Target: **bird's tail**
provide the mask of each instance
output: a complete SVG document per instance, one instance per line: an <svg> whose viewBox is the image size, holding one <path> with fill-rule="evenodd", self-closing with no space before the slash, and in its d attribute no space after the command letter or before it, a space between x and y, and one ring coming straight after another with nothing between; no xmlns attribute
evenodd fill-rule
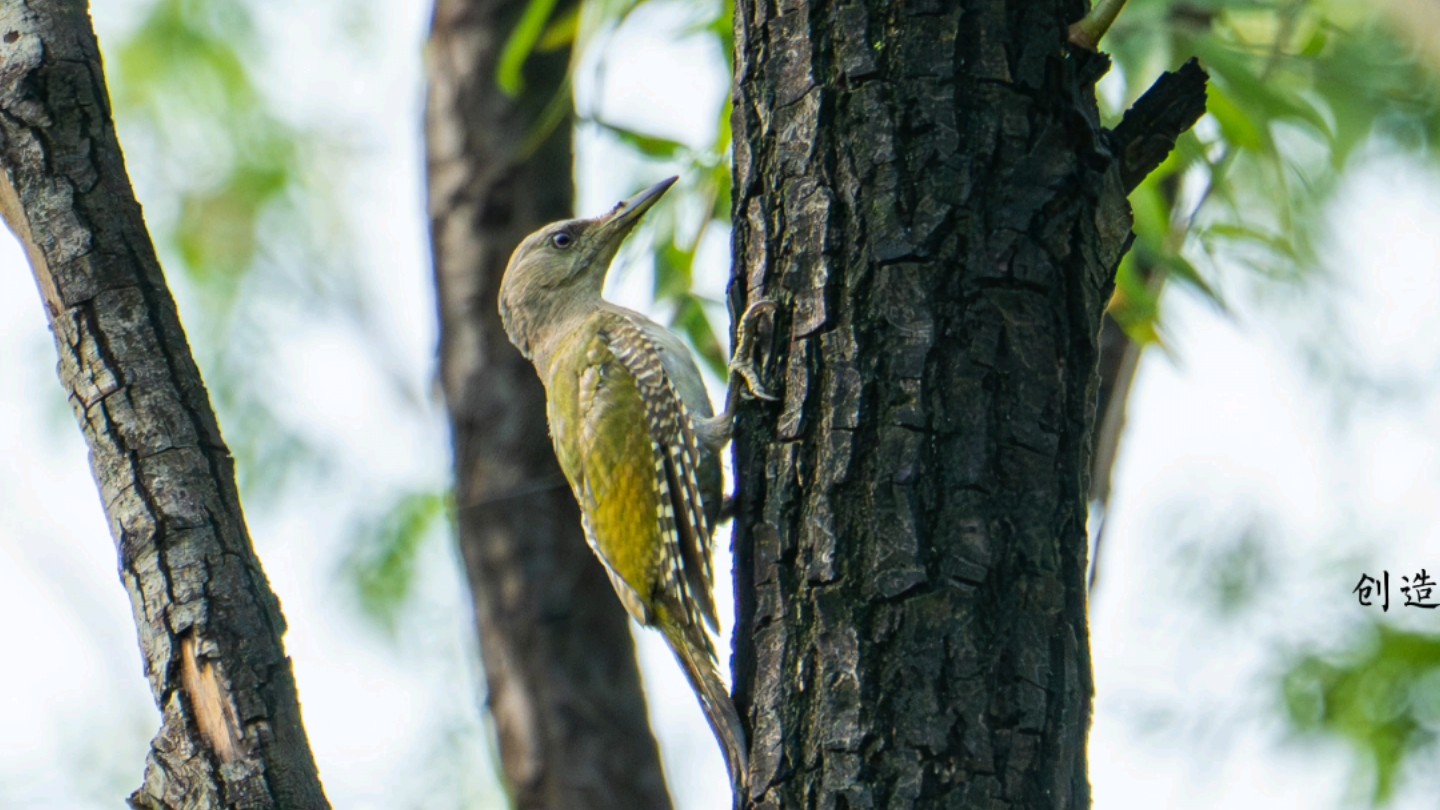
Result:
<svg viewBox="0 0 1440 810"><path fill-rule="evenodd" d="M660 628L683 667L700 701L706 717L722 747L735 795L736 806L740 805L745 794L748 770L745 736L740 719L730 695L719 675L714 652L702 628L696 625L669 621L660 621Z"/></svg>

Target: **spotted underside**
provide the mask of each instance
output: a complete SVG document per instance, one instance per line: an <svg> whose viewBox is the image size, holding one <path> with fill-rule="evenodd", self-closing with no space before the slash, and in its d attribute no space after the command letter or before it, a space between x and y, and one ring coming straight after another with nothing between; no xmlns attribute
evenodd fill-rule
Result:
<svg viewBox="0 0 1440 810"><path fill-rule="evenodd" d="M689 410L666 371L661 352L642 327L624 311L599 311L571 334L555 353L547 381L550 426L557 454L581 508L587 541L604 564L627 611L642 624L653 625L660 618L683 617L697 629L702 622L715 626L709 559L710 521L702 493L703 464L715 464L714 458L702 457Z"/></svg>

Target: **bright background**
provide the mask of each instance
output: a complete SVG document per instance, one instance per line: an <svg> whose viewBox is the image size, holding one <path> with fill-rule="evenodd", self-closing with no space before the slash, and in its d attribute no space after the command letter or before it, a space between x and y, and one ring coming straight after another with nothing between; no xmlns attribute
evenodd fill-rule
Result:
<svg viewBox="0 0 1440 810"><path fill-rule="evenodd" d="M1350 594L1361 573L1440 571L1440 175L1412 151L1375 147L1353 161L1319 217L1319 265L1303 288L1256 278L1237 262L1217 262L1226 309L1181 285L1164 297L1166 348L1147 352L1132 398L1091 617L1097 693L1090 759L1096 808L1323 808L1367 804L1352 748L1335 738L1300 735L1284 713L1283 667L1296 651L1330 651L1380 616ZM469 608L453 548L437 529L418 551L415 590L390 619L375 619L354 592L354 538L378 518L372 504L444 486L448 472L448 439L434 381L435 333L423 190L421 53L428 13L421 3L366 4L363 14L337 1L256 7L254 18L264 57L250 68L279 119L299 131L345 132L336 149L303 157L342 204L331 221L314 222L341 268L312 285L322 293L339 290L348 308L313 310L290 302L296 278L280 270L231 293L267 303L259 315L236 316L190 279L171 273L182 313L213 391L230 387L203 358L230 341L262 348L247 385L272 405L274 421L246 427L262 461L277 451L264 446L300 436L311 461L247 479L247 514L255 543L285 612L307 729L335 808L499 807ZM79 434L54 376L55 355L24 256L9 238L0 239L0 459L0 624L0 717L0 808L113 808L139 783L144 753L157 722L136 649L134 626ZM684 32L690 15L677 3L653 3L636 12L578 74L581 110L704 149L729 82L712 39ZM678 808L728 808L721 758L678 669L657 638L637 631L650 708ZM582 125L577 148L578 212L594 213L663 175L595 127ZM130 169L152 225L181 219L172 187L195 181L207 165L163 166L117 103ZM94 10L103 46L131 37L149 4L135 0ZM717 232L704 245L696 284L712 299L724 288L726 234ZM1434 807L1437 769L1411 762L1395 807ZM631 306L649 305L650 270L642 265L620 271L610 295ZM1395 592L1388 624L1435 634L1440 613L1399 608ZM1440 679L1416 698L1431 736L1440 725ZM275 269L311 254L288 248L260 249L256 262Z"/></svg>

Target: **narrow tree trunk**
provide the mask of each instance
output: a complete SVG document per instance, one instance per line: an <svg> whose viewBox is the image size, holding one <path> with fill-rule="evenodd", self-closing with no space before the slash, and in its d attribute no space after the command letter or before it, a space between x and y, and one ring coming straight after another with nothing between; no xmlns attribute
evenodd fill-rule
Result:
<svg viewBox="0 0 1440 810"><path fill-rule="evenodd" d="M666 808L670 804L648 722L626 616L583 537L578 510L559 470L547 433L543 390L531 366L509 344L498 321L496 295L509 254L522 238L541 225L570 215L572 196L569 88L564 80L569 51L537 54L526 63L524 93L512 99L496 83L497 64L507 37L528 4L526 0L439 0L428 45L429 93L427 120L431 229L440 308L442 381L453 427L459 539L474 599L491 711L498 731L504 775L520 808ZM561 3L554 16L565 14L571 3Z"/></svg>
<svg viewBox="0 0 1440 810"><path fill-rule="evenodd" d="M921 2L737 2L734 249L741 268L731 303L765 297L779 301L769 386L783 396L777 406L751 403L742 415L736 453L741 498L736 542L740 600L736 692L752 726L751 795L757 808L1087 807L1090 799L1084 756L1092 690L1086 618L1086 494L1099 326L1131 225L1125 194L1203 109L1203 76L1183 111L1150 109L1115 148L1098 123L1092 88L1104 58L1064 52L1071 3Z"/></svg>
<svg viewBox="0 0 1440 810"><path fill-rule="evenodd" d="M1099 526L1090 526L1093 536L1088 587L1092 597L1098 588L1107 553L1105 522L1108 518L1113 477L1118 460L1128 418L1129 399L1145 346L1133 341L1115 319L1107 314L1103 322L1100 337L1099 381L1096 422L1092 456L1089 501L1103 512ZM1135 269L1139 280L1157 300L1168 278L1152 264L1137 263ZM1179 192L1179 176L1171 175L1160 184L1160 193L1172 211Z"/></svg>
<svg viewBox="0 0 1440 810"><path fill-rule="evenodd" d="M283 618L249 540L235 486L233 468L132 192L112 125L98 49L82 3L34 0L0 7L0 211L29 254L59 351L59 373L90 449L90 459L119 553L120 575L129 592L148 678L164 722L149 752L144 785L129 798L136 808L327 808L303 728L291 668L282 647Z"/></svg>

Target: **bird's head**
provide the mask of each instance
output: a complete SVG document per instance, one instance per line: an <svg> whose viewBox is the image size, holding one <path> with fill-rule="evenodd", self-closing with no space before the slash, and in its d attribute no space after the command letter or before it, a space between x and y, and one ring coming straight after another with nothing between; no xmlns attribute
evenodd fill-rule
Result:
<svg viewBox="0 0 1440 810"><path fill-rule="evenodd" d="M618 204L606 214L593 218L561 221L544 226L524 239L511 256L500 287L499 310L503 326L512 343L528 358L532 359L538 342L547 331L562 328L569 319L583 316L598 306L607 270L623 242L643 215L679 178L671 177Z"/></svg>

